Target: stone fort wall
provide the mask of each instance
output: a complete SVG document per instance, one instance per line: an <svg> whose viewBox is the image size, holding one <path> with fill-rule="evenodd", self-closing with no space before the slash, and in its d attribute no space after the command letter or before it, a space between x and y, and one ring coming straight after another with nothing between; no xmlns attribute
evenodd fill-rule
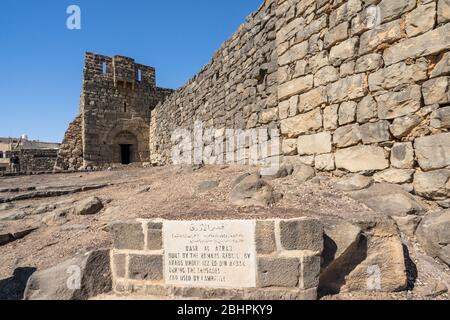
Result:
<svg viewBox="0 0 450 320"><path fill-rule="evenodd" d="M150 145L152 163L169 164L172 146L170 136L173 130L180 127L191 128L196 120L202 121L204 126L216 129L276 128L281 131L282 141L280 153L288 158L314 166L319 171L375 173L375 180L402 184L410 191L429 198L447 198L450 194L448 183L450 176L450 52L450 0L385 0L379 1L343 0L267 0L218 51L211 62L195 77L153 110L151 120ZM218 133L212 137L205 137L206 156L221 156L224 150L215 151L212 145L224 138Z"/></svg>

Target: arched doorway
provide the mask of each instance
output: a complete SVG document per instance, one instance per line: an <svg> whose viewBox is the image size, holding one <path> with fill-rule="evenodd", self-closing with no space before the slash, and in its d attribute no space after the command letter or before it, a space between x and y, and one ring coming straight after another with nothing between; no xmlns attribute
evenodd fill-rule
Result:
<svg viewBox="0 0 450 320"><path fill-rule="evenodd" d="M113 140L114 155L113 155L115 163L120 163L126 165L138 161L138 157L137 153L138 149L138 141L135 135L130 132L126 131L122 131L115 136Z"/></svg>

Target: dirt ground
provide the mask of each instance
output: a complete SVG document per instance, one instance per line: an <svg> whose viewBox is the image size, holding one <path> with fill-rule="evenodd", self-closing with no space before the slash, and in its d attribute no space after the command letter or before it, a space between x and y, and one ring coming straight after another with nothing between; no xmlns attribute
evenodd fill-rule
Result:
<svg viewBox="0 0 450 320"><path fill-rule="evenodd" d="M196 220L205 219L230 219L288 218L306 216L338 216L342 217L370 212L371 210L333 188L334 179L326 176L317 177L304 184L299 184L293 176L268 182L278 191L283 194L283 199L270 208L241 208L230 205L229 196L234 180L242 174L256 172L257 169L244 166L216 166L198 169L170 167L156 168L131 167L116 169L112 171L12 177L0 177L0 189L12 188L46 190L44 189L103 184L109 184L103 188L59 197L23 200L13 202L14 207L8 210L22 211L30 213L25 219L14 221L0 221L0 231L19 230L31 226L40 228L24 238L0 247L0 279L9 278L17 267L29 267L45 269L65 260L78 252L93 248L110 248L111 241L107 227L111 222L137 218L160 218L177 220L182 219ZM69 215L67 223L60 226L47 226L43 224L41 215L32 214L35 209L43 205L83 199L92 196L97 196L105 203L105 207L98 215L84 216ZM198 186L202 181L220 181L219 187L200 193ZM26 193L26 191L0 193L0 198ZM398 298L409 298L406 294ZM392 298L387 295L379 298Z"/></svg>

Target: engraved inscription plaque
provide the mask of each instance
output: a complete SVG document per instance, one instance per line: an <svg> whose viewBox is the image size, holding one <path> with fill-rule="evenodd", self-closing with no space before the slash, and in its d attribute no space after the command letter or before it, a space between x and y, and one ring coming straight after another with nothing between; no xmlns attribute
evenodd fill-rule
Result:
<svg viewBox="0 0 450 320"><path fill-rule="evenodd" d="M237 221L165 221L163 227L163 232L165 252L164 271L166 284L178 286L195 287L230 288L251 288L256 287L256 268L255 229L255 221Z"/></svg>

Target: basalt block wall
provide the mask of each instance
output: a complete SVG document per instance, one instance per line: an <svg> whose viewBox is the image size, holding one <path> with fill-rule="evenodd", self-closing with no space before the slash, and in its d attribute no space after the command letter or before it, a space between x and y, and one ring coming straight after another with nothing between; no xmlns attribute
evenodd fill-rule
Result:
<svg viewBox="0 0 450 320"><path fill-rule="evenodd" d="M157 106L152 113L150 129L150 156L154 164L170 164L172 145L171 134L175 128L191 128L198 119L206 127L221 129L275 128L280 130L282 139L280 154L313 166L318 170L327 171L361 172L375 174L375 180L403 184L410 190L429 198L440 199L449 197L450 159L450 0L348 0L267 0L218 51L211 62L199 74ZM226 151L207 148L207 156L220 156ZM204 140L206 147L224 136L217 134Z"/></svg>

